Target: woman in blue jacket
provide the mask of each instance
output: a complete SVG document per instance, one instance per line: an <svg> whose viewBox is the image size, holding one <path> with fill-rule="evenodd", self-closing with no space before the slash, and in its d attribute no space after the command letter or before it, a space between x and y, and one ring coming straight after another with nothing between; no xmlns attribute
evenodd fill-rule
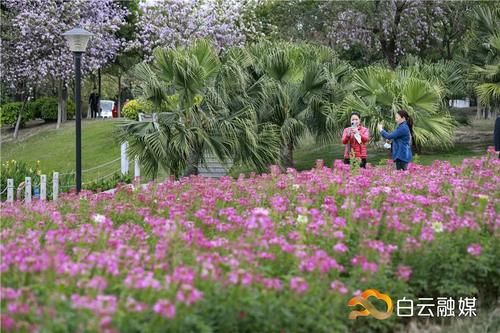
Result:
<svg viewBox="0 0 500 333"><path fill-rule="evenodd" d="M393 132L389 133L383 129L382 123L378 125L378 128L382 137L389 140L392 140L392 158L396 165L396 170L407 170L408 163L412 160L412 153L411 146L413 134L413 122L407 111L401 110L396 113L395 118L397 124L397 128Z"/></svg>

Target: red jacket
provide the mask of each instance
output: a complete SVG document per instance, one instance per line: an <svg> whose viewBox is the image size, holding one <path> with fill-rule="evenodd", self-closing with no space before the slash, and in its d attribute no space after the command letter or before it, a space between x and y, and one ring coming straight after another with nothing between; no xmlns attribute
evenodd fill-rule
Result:
<svg viewBox="0 0 500 333"><path fill-rule="evenodd" d="M350 127L344 129L342 137L342 143L345 145L344 158L350 158L349 149L349 141L350 143L350 149L355 151L355 156L358 158L367 158L367 149L366 145L369 140L369 132L367 128L359 125L358 130L361 137L361 144L355 139L354 135L350 135L351 129Z"/></svg>

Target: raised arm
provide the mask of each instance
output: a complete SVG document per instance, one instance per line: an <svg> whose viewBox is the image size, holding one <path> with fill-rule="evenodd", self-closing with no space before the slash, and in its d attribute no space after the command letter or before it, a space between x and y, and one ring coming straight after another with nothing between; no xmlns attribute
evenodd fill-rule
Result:
<svg viewBox="0 0 500 333"><path fill-rule="evenodd" d="M404 129L400 126L393 131L394 132L388 133L387 131L383 130L380 132L383 138L390 140L391 140L395 139L404 135Z"/></svg>

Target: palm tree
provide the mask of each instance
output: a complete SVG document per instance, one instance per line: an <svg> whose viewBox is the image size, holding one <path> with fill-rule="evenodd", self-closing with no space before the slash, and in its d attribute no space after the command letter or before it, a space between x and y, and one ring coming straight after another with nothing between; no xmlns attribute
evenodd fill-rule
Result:
<svg viewBox="0 0 500 333"><path fill-rule="evenodd" d="M500 101L500 8L483 5L476 8L473 13L473 25L466 54L468 62L471 68L470 73L470 79L473 85L480 104L489 107L495 107L495 113ZM480 111L478 107L478 116Z"/></svg>
<svg viewBox="0 0 500 333"><path fill-rule="evenodd" d="M252 63L247 68L251 73L254 84L254 94L253 103L259 103L254 106L258 113L258 124L270 124L279 127L281 151L281 166L286 167L293 167L293 153L302 138L309 134L313 135L320 143L332 140L336 127L334 116L335 105L339 104L345 94L344 84L351 68L347 64L338 60L332 52L327 48L308 45L296 45L284 42L275 44L263 42L248 48L252 58Z"/></svg>
<svg viewBox="0 0 500 333"><path fill-rule="evenodd" d="M158 113L158 122L144 123L133 121L124 121L120 126L122 140L128 140L130 144L129 154L138 156L147 174L156 176L161 167L176 176L196 174L198 165L205 162L207 154L213 155L223 163L229 159L247 164L259 170L263 170L270 164L276 162L279 152L279 143L276 133L277 129L269 124L256 125L256 114L251 104L241 102L230 90L245 89L246 73L241 73L236 59L229 57L223 65L213 47L205 41L198 41L189 47L174 49L157 49L154 53L154 60L151 65L143 63L136 67L134 73L140 83L135 93L145 99L153 102Z"/></svg>
<svg viewBox="0 0 500 333"><path fill-rule="evenodd" d="M344 101L337 115L338 122L347 122L348 118L352 111L360 111L364 122L368 127L375 141L380 137L376 128L377 124L384 121L389 124L393 124L394 113L401 109L407 110L414 120L414 144L419 148L436 146L450 146L453 142L455 123L442 101L445 89L437 80L433 82L425 79L423 74L418 72L415 68L411 68L392 70L381 67L369 67L359 70L353 75L352 92Z"/></svg>

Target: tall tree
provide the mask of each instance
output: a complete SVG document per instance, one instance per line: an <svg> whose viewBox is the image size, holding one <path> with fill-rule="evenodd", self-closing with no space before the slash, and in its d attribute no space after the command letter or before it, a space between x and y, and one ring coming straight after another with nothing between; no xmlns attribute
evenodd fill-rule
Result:
<svg viewBox="0 0 500 333"><path fill-rule="evenodd" d="M332 140L336 127L334 116L335 106L340 104L345 94L346 79L350 71L350 67L345 63L338 60L332 50L328 48L304 44L299 45L282 42L278 43L262 43L249 47L253 58L251 69L256 83L262 86L261 92L257 98L259 105L255 107L259 112L258 122L272 124L280 128L281 156L280 164L284 167L294 167L293 154L300 141L305 135L310 134L317 140L326 142Z"/></svg>
<svg viewBox="0 0 500 333"><path fill-rule="evenodd" d="M112 62L106 65L104 72L115 77L117 82L117 103L118 117L121 117L121 110L123 106L122 89L122 82L124 77L135 65L141 61L142 53L138 48L132 48L128 46L135 41L137 26L140 16L140 4L139 0L115 0L120 7L127 11L125 22L115 34L122 42L121 46Z"/></svg>
<svg viewBox="0 0 500 333"><path fill-rule="evenodd" d="M466 58L471 66L470 77L479 101L477 118L481 117L488 118L497 114L500 103L500 9L497 7L492 7L484 5L475 9L472 15L473 19L473 27L467 43L466 54Z"/></svg>
<svg viewBox="0 0 500 333"><path fill-rule="evenodd" d="M394 68L405 56L410 54L433 60L452 59L462 45L462 37L469 27L468 12L478 4L467 0L457 1L435 0L431 1L417 0L376 0L330 1L296 0L283 1L277 0L260 1L256 13L261 28L268 38L290 41L305 41L333 47L341 59L349 60L353 64L360 67L369 62L384 60Z"/></svg>
<svg viewBox="0 0 500 333"><path fill-rule="evenodd" d="M138 156L146 173L156 176L160 167L176 176L196 174L198 165L204 163L206 154L212 154L222 162L232 159L236 163L242 162L260 170L277 160L279 149L279 142L275 133L277 129L270 124L258 125L255 121L255 111L250 104L242 102L241 98L252 88L240 66L246 59L237 52L227 56L224 63L220 61L215 48L206 41L198 41L188 47L181 47L173 49L158 48L153 52L153 62L138 64L134 72L139 83L135 94L155 104L158 115L158 122L145 122L125 121L121 126L121 140L130 141L130 154Z"/></svg>
<svg viewBox="0 0 500 333"><path fill-rule="evenodd" d="M347 123L352 111L362 112L364 122L373 134L374 141L380 138L377 129L377 124L384 121L391 127L394 123L394 113L401 109L407 110L414 120L414 143L419 151L422 148L440 146L451 146L453 143L455 123L448 111L447 105L443 102L443 97L447 93L445 84L442 80L446 77L453 77L452 71L448 68L438 69L424 69L417 65L402 69L392 70L378 66L372 66L357 70L354 75L352 85L352 93L343 102L337 114L339 123ZM441 73L439 78L429 79L430 73Z"/></svg>
<svg viewBox="0 0 500 333"><path fill-rule="evenodd" d="M210 40L218 51L236 45L243 45L247 35L254 33L253 22L247 19L249 11L255 6L255 1L224 0L226 1L210 0L159 0L154 2L141 4L141 14L138 24L137 38L128 47L140 49L148 60L152 60L152 51L157 47L172 47L188 45L194 40L202 38Z"/></svg>
<svg viewBox="0 0 500 333"><path fill-rule="evenodd" d="M98 68L112 60L123 42L114 35L123 23L127 12L112 0L75 0L71 1L43 0L38 1L4 0L2 4L2 12L6 13L6 20L3 24L1 35L3 78L15 89L22 87L37 85L48 80L59 81L59 119L58 124L65 119L65 111L64 107L65 95L64 91L69 81L73 76L73 61L72 54L68 49L62 33L78 25L94 34L82 62L83 74Z"/></svg>

